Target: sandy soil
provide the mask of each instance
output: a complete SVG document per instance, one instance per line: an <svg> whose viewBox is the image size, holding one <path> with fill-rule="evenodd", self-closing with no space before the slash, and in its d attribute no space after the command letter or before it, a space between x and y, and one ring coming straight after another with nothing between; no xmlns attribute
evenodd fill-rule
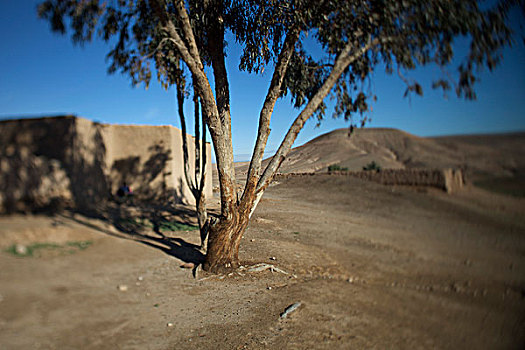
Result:
<svg viewBox="0 0 525 350"><path fill-rule="evenodd" d="M201 257L195 245L199 240L197 231L165 233L165 239L148 227L133 235L119 231L108 221L67 214L60 216L13 216L0 218L0 349L283 349L438 348L501 349L523 348L525 341L525 200L497 195L469 187L459 194L449 195L436 191L384 186L355 179L319 175L285 180L271 187L261 202L246 233L240 254L246 266L266 262L286 272L271 271L251 272L245 269L227 276L208 275L198 270L194 279L191 269L180 268L183 263L198 261ZM44 249L34 257L18 257L3 251L13 243L58 242L63 247L78 241L92 242L86 249ZM290 305L297 302L302 305L285 319L279 315Z"/></svg>

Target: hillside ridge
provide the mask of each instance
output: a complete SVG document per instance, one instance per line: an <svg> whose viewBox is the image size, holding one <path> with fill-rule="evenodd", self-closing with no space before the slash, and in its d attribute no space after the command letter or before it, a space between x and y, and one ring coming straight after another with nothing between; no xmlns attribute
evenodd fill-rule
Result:
<svg viewBox="0 0 525 350"><path fill-rule="evenodd" d="M483 176L508 177L525 172L525 132L513 132L494 134L476 134L421 137L395 128L366 128L354 129L350 135L349 128L341 128L318 136L302 145L293 148L283 162L279 170L280 173L307 172L325 172L328 166L335 164L352 171L357 171L373 161L386 169L398 169L431 168L438 169L451 168L462 169L471 177ZM250 164L245 162L236 166L239 175L245 174Z"/></svg>

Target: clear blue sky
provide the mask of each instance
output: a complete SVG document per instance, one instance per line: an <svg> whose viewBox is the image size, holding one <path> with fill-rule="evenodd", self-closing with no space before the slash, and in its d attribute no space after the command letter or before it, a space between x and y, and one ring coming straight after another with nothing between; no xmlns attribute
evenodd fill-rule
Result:
<svg viewBox="0 0 525 350"><path fill-rule="evenodd" d="M69 37L51 33L48 23L37 18L36 12L37 0L0 0L0 119L21 116L75 114L96 121L121 124L179 125L173 90L166 91L154 80L147 91L141 86L132 88L128 78L120 75L107 75L105 57L109 47L98 41L82 47L72 45ZM519 37L516 47L505 52L504 62L493 73L485 72L477 89L478 100L473 102L458 100L453 93L445 100L441 92L430 90L431 80L439 74L436 69L423 69L411 74L423 83L425 97L413 96L410 101L403 97L405 87L397 76L390 77L378 71L372 81L372 88L379 98L373 105L369 127L394 127L420 136L517 131L525 130L525 50ZM237 71L239 49L231 42L229 46L231 50L227 61L231 86L231 96L233 140L236 160L245 160L251 154L257 130L257 119L271 76L270 71L259 77ZM298 111L292 108L287 100L280 100L272 119L272 130L267 149L271 151L276 149ZM318 129L315 120L309 121L294 144L299 145L323 133L349 125L342 120L334 120L329 117ZM189 100L186 113L191 113Z"/></svg>

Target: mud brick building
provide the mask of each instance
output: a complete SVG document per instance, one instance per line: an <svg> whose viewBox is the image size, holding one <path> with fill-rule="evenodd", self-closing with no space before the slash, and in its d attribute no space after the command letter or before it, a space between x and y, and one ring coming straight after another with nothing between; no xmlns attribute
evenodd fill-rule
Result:
<svg viewBox="0 0 525 350"><path fill-rule="evenodd" d="M194 205L194 199L184 179L183 168L182 131L172 126L111 125L98 123L74 116L60 116L58 117L6 120L0 122L0 212L27 208L33 206L45 206L52 200L63 200L77 208L87 208L96 206L110 198L124 182L131 187L137 200L164 200ZM207 150L205 194L208 198L212 196L211 146L208 142ZM190 169L193 174L194 160L194 138L188 134L188 144L190 159Z"/></svg>

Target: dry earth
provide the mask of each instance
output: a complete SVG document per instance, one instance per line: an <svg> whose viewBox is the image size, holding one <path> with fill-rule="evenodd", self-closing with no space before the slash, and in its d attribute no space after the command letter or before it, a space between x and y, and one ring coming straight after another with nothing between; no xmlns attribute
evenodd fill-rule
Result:
<svg viewBox="0 0 525 350"><path fill-rule="evenodd" d="M199 270L195 279L190 269L179 268L182 264L197 261L200 257L195 245L199 240L197 231L173 231L164 238L147 228L133 236L120 232L108 222L66 213L60 216L11 216L0 219L0 349L339 349L384 348L501 349L524 348L525 342L525 199L493 194L470 186L460 193L448 195L438 191L384 186L352 178L317 175L287 179L271 186L261 202L246 233L240 254L246 266L262 262L271 264L287 273L275 271L250 272L245 269L226 276L208 275ZM14 243L28 245L37 242L58 242L65 249L42 248L34 257L18 257L3 250ZM298 302L302 305L283 320L280 315L289 305ZM91 241L87 249L75 249L66 242Z"/></svg>

